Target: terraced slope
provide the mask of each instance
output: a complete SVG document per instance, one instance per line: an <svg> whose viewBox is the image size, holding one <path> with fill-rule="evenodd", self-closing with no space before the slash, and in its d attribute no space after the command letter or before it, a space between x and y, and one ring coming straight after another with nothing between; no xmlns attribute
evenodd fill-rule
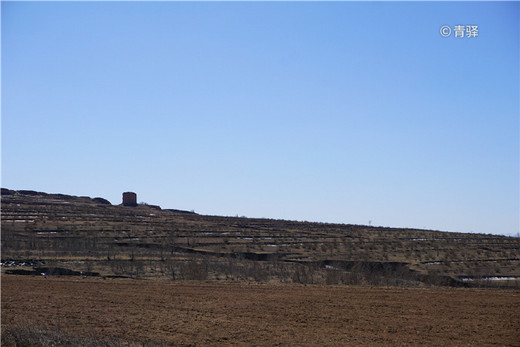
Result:
<svg viewBox="0 0 520 347"><path fill-rule="evenodd" d="M11 273L103 276L108 277L157 278L181 280L198 280L392 285L413 285L436 284L441 285L520 286L520 239L495 235L452 233L428 230L373 227L357 225L333 224L201 215L186 211L162 209L158 206L142 205L135 207L116 206L101 198L78 197L29 191L17 191L2 189L2 262L4 271Z"/></svg>

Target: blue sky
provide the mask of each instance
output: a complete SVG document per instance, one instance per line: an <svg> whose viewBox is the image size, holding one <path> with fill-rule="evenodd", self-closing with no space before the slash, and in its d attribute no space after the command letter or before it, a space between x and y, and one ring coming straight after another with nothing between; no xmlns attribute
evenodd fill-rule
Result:
<svg viewBox="0 0 520 347"><path fill-rule="evenodd" d="M120 204L122 191L137 191L139 201L208 214L362 224L513 235L519 231L519 103L519 61L520 3L374 2L368 3L346 2L154 2L2 2L2 187L101 197ZM478 38L441 37L442 25L478 25Z"/></svg>

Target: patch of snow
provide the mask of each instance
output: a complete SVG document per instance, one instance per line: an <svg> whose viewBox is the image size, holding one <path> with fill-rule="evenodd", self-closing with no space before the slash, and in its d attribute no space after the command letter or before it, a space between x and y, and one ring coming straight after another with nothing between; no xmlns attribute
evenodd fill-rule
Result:
<svg viewBox="0 0 520 347"><path fill-rule="evenodd" d="M465 282L482 281L510 281L519 280L520 278L520 277L502 276L492 276L488 277L477 278L465 277L459 277L461 281Z"/></svg>
<svg viewBox="0 0 520 347"><path fill-rule="evenodd" d="M325 265L325 267L326 269L339 270L338 268L334 267L331 265Z"/></svg>
<svg viewBox="0 0 520 347"><path fill-rule="evenodd" d="M507 281L520 279L517 277L510 277L504 276L502 277L489 277L484 279L484 280L497 281L505 280Z"/></svg>
<svg viewBox="0 0 520 347"><path fill-rule="evenodd" d="M17 267L34 266L34 264L30 262L22 262L11 260L1 263L0 262L0 266L5 267Z"/></svg>

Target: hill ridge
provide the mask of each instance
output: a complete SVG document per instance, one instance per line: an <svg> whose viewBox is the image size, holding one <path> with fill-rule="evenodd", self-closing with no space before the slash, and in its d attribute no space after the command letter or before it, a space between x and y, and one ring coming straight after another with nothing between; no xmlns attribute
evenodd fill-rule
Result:
<svg viewBox="0 0 520 347"><path fill-rule="evenodd" d="M81 197L24 190L10 190L2 187L2 260L4 271L29 270L20 265L30 259L31 268L56 268L108 277L152 278L161 277L165 279L299 283L398 285L517 285L520 274L520 239L504 236L447 232L421 229L397 228L256 218L211 216L141 204L136 207L108 204L99 198ZM67 271L56 270L60 275Z"/></svg>

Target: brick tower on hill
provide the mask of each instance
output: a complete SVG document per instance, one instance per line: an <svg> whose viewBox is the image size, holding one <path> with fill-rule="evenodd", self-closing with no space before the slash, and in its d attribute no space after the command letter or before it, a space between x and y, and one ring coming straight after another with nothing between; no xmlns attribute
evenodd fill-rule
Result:
<svg viewBox="0 0 520 347"><path fill-rule="evenodd" d="M126 206L137 206L137 194L133 192L124 192L123 195L122 200L123 198L123 205Z"/></svg>

